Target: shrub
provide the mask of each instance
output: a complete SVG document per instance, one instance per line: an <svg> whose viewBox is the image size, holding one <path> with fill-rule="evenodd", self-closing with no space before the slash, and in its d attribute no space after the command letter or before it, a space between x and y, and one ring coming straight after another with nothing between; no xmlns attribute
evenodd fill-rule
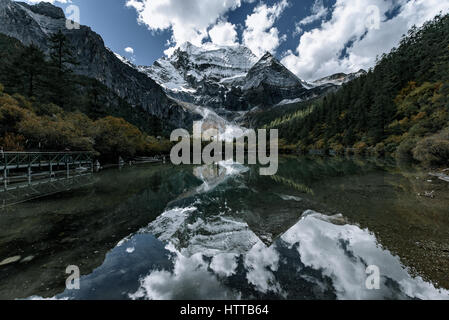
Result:
<svg viewBox="0 0 449 320"><path fill-rule="evenodd" d="M345 149L343 145L339 144L333 144L331 147L331 149L335 151L337 155L343 155L345 151Z"/></svg>
<svg viewBox="0 0 449 320"><path fill-rule="evenodd" d="M297 146L296 152L301 154L305 154L307 152L308 148L308 146L302 141L298 141Z"/></svg>
<svg viewBox="0 0 449 320"><path fill-rule="evenodd" d="M392 143L397 145L395 146L398 146L403 140L403 136L399 135L392 135L385 139L385 143L388 144Z"/></svg>
<svg viewBox="0 0 449 320"><path fill-rule="evenodd" d="M416 145L417 139L413 138L408 138L401 142L397 149L396 154L397 158L402 161L412 161L413 159L413 149L414 149Z"/></svg>
<svg viewBox="0 0 449 320"><path fill-rule="evenodd" d="M368 146L367 145L365 142L359 142L354 145L355 153L359 155L365 154L366 151Z"/></svg>
<svg viewBox="0 0 449 320"><path fill-rule="evenodd" d="M25 140L24 136L11 133L6 133L4 137L0 138L0 144L4 151L24 151L24 146Z"/></svg>
<svg viewBox="0 0 449 320"><path fill-rule="evenodd" d="M53 151L69 150L74 151L96 151L100 155L111 159L119 155L123 157L138 155L152 155L170 152L171 142L161 139L157 139L142 133L139 129L123 119L109 116L95 122L86 115L78 111L74 112L68 112L53 104L40 103L25 98L19 95L12 96L0 92L0 146L7 151L20 151L34 149Z"/></svg>
<svg viewBox="0 0 449 320"><path fill-rule="evenodd" d="M322 149L326 149L326 143L324 139L322 139L318 140L315 144L315 149L322 150Z"/></svg>
<svg viewBox="0 0 449 320"><path fill-rule="evenodd" d="M96 121L94 125L95 127L94 137L95 141L95 149L103 155L110 157L116 157L120 156L124 157L131 156L135 156L136 152L144 150L145 146L145 142L143 134L138 129L121 118L117 118L109 116Z"/></svg>
<svg viewBox="0 0 449 320"><path fill-rule="evenodd" d="M63 109L56 105L52 103L47 103L49 104L41 104L36 107L36 114L40 116L52 116L63 113Z"/></svg>
<svg viewBox="0 0 449 320"><path fill-rule="evenodd" d="M375 146L374 150L374 154L377 156L384 156L385 154L385 144L383 143L379 143Z"/></svg>
<svg viewBox="0 0 449 320"><path fill-rule="evenodd" d="M428 165L444 165L449 164L449 134L449 130L436 135L429 137L423 139L418 142L416 146L413 150L413 158Z"/></svg>
<svg viewBox="0 0 449 320"><path fill-rule="evenodd" d="M1 100L0 102L0 129L2 133L11 132L15 131L18 124L24 119L28 117L29 113L28 111L20 107L15 104L9 103L4 103L3 105Z"/></svg>
<svg viewBox="0 0 449 320"><path fill-rule="evenodd" d="M18 106L24 109L31 111L33 110L33 104L30 100L26 98L22 95L15 93L12 97L16 102ZM33 99L34 101L34 98Z"/></svg>

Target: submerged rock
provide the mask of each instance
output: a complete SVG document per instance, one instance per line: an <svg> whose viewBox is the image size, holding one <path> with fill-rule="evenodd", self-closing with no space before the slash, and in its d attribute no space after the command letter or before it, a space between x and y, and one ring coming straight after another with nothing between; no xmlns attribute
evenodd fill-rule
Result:
<svg viewBox="0 0 449 320"><path fill-rule="evenodd" d="M27 263L32 261L35 257L32 255L26 257L19 262L23 263Z"/></svg>
<svg viewBox="0 0 449 320"><path fill-rule="evenodd" d="M2 266L14 263L20 260L21 258L20 254L19 256L15 256L8 258L7 258L0 262L0 266Z"/></svg>

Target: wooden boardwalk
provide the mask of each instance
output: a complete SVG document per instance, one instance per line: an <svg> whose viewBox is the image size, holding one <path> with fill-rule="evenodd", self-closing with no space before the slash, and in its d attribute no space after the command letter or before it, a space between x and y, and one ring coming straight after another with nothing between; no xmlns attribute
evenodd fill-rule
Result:
<svg viewBox="0 0 449 320"><path fill-rule="evenodd" d="M0 208L3 209L6 207L40 198L54 195L62 192L71 191L75 189L93 184L95 181L94 176L91 172L72 176L68 178L64 177L56 178L50 178L33 181L31 184L25 183L16 183L9 187L8 190L0 190Z"/></svg>
<svg viewBox="0 0 449 320"><path fill-rule="evenodd" d="M47 178L52 179L61 174L66 178L87 171L93 172L93 153L89 152L0 152L0 169L3 173L0 179L3 188L0 187L0 192L18 188L16 184L21 184L25 183L31 185L34 180L41 180Z"/></svg>

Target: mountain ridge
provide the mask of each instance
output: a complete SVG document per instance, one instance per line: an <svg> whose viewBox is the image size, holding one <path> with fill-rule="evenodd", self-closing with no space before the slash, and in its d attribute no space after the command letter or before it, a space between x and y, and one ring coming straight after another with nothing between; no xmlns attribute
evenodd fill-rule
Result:
<svg viewBox="0 0 449 320"><path fill-rule="evenodd" d="M151 66L141 66L137 68L146 74L164 88L167 95L186 102L209 107L223 115L232 116L229 112L242 111L248 111L256 107L267 108L289 100L307 100L321 95L336 89L338 87L331 83L325 83L321 85L313 85L299 78L289 70L275 57L268 52L259 59L247 48L241 45L229 46L216 46L208 43L199 48L189 43L184 43L169 57L164 57L158 60Z"/></svg>

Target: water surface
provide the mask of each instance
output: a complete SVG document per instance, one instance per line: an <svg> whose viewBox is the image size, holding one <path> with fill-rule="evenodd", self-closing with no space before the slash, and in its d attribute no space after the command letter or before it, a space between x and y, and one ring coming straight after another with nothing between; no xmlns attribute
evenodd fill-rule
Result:
<svg viewBox="0 0 449 320"><path fill-rule="evenodd" d="M414 168L401 168L393 164L356 159L287 157L280 160L278 175L270 177L260 176L258 168L229 161L210 166L178 167L167 165L147 166L105 171L95 175L93 184L72 191L6 208L0 213L0 260L19 255L21 260L0 267L0 298L119 299L428 299L449 298L448 262L449 256L449 184L429 177L426 173ZM80 290L65 290L65 268L69 265L79 265L82 274ZM378 266L381 276L379 290L368 290L366 286L366 268L371 265ZM434 191L435 199L419 196L427 191Z"/></svg>

